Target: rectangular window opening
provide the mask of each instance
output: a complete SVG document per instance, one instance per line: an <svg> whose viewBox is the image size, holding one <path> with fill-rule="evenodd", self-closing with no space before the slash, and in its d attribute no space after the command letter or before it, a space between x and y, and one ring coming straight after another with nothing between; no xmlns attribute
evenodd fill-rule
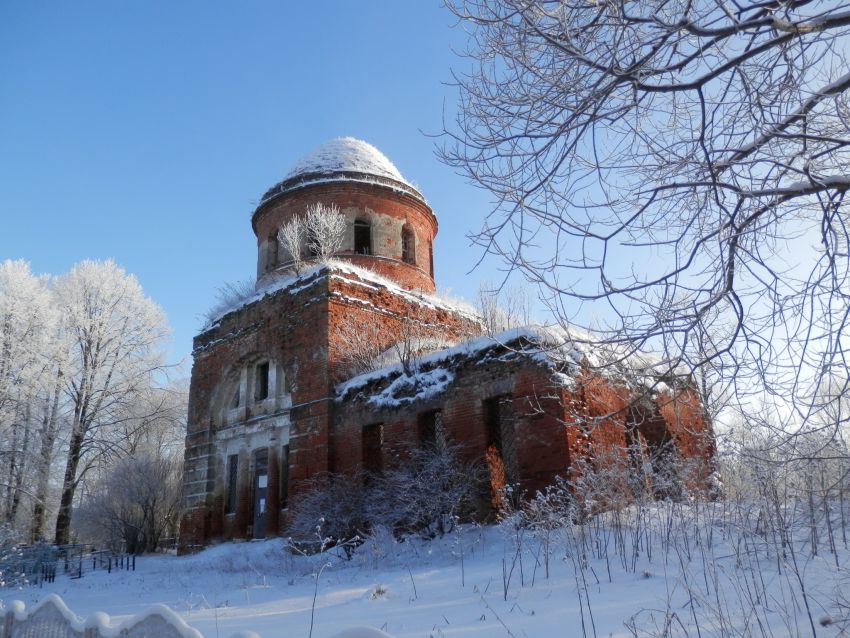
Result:
<svg viewBox="0 0 850 638"><path fill-rule="evenodd" d="M383 448L383 423L365 425L362 432L363 466L364 471L368 474L380 474L383 469L382 446Z"/></svg>
<svg viewBox="0 0 850 638"><path fill-rule="evenodd" d="M238 455L234 454L227 457L225 505L225 514L230 514L235 513L238 469Z"/></svg>
<svg viewBox="0 0 850 638"><path fill-rule="evenodd" d="M371 228L368 222L359 220L354 222L354 251L356 254L371 255Z"/></svg>
<svg viewBox="0 0 850 638"><path fill-rule="evenodd" d="M419 442L421 447L426 447L437 448L445 443L445 433L443 423L442 411L438 409L422 413L419 417Z"/></svg>
<svg viewBox="0 0 850 638"><path fill-rule="evenodd" d="M265 362L257 365L256 370L255 400L260 401L269 397L269 363Z"/></svg>
<svg viewBox="0 0 850 638"><path fill-rule="evenodd" d="M487 446L489 447L493 446L501 455L503 452L501 403L505 400L505 396L500 396L485 400L483 401L484 412L484 417L486 430Z"/></svg>
<svg viewBox="0 0 850 638"><path fill-rule="evenodd" d="M281 508L284 509L288 507L289 470L290 447L288 444L283 446L280 468L280 498Z"/></svg>

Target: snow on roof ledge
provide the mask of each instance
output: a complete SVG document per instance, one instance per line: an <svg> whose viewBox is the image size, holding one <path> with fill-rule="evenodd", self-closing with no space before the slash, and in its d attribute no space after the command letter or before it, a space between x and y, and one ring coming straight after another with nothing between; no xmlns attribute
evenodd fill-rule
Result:
<svg viewBox="0 0 850 638"><path fill-rule="evenodd" d="M491 336L483 336L451 347L426 354L416 358L414 374L409 376L400 362L355 376L337 386L337 400L361 399L377 407L393 407L433 397L443 392L455 379L453 367L461 360L475 359L508 361L521 357L550 369L553 384L572 388L582 367L586 365L607 379L620 383L650 389L655 393L666 392L670 389L663 379L670 373L662 361L646 355L625 355L615 349L608 350L598 347L592 335L577 330L551 326L532 325L508 330Z"/></svg>
<svg viewBox="0 0 850 638"><path fill-rule="evenodd" d="M288 273L258 288L251 294L218 306L211 311L200 332L205 332L213 328L226 316L269 295L286 290L293 294L315 283L323 276L330 275L343 276L347 274L354 275L361 280L382 286L404 297L421 305L445 309L461 315L470 320L477 321L478 317L474 308L461 300L445 298L435 295L411 291L403 288L397 283L373 271L346 261L332 260L326 263L319 263L297 275L293 273Z"/></svg>
<svg viewBox="0 0 850 638"><path fill-rule="evenodd" d="M492 354L487 352L494 349L501 351L495 358L501 360L522 356L551 368L553 373L560 375L556 380L563 385L570 385L584 354L570 341L555 343L553 334L538 325L511 329L492 336L484 336L417 357L415 364L416 372L408 377L401 362L358 375L340 384L337 388L337 399L355 398L370 385L385 380L390 381L376 393L363 395L366 401L376 406L396 406L430 398L443 392L455 379L454 371L448 367L461 360L479 357L487 358Z"/></svg>

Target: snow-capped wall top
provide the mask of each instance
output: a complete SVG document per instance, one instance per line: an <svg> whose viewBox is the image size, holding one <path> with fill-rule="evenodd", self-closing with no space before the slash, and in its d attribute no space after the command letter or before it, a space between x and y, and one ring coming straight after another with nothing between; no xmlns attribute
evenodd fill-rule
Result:
<svg viewBox="0 0 850 638"><path fill-rule="evenodd" d="M300 159L285 176L283 180L268 190L262 197L263 203L283 193L311 184L332 181L352 181L382 184L415 196L419 199L424 199L415 187L406 180L388 158L376 148L370 144L352 137L340 137L324 143Z"/></svg>

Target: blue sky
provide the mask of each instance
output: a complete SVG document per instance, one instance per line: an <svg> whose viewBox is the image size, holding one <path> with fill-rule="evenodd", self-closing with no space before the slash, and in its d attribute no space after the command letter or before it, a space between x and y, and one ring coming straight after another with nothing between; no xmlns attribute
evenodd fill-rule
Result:
<svg viewBox="0 0 850 638"><path fill-rule="evenodd" d="M437 161L430 133L440 132L442 117L453 118L457 93L447 84L464 63L453 51L464 47L465 35L437 0L359 2L150 2L2 3L0 15L0 258L27 258L35 272L59 274L83 258L112 258L139 278L146 292L163 307L174 330L171 359L188 356L193 337L220 284L254 276L256 248L248 217L263 191L281 178L298 158L329 138L350 134L376 145L427 197L441 223L434 251L437 285L472 300L482 279L498 280L495 260L468 275L480 255L464 236L481 226L489 198Z"/></svg>

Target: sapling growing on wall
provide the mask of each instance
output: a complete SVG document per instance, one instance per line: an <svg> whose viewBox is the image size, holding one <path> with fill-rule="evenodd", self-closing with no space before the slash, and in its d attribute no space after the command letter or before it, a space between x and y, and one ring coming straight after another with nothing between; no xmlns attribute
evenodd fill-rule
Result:
<svg viewBox="0 0 850 638"><path fill-rule="evenodd" d="M340 213L339 209L335 204L327 205L317 203L309 206L306 211L304 218L306 230L308 249L311 255L315 255L316 259L321 263L326 263L338 252L342 249L344 243L347 224L345 216Z"/></svg>
<svg viewBox="0 0 850 638"><path fill-rule="evenodd" d="M294 217L280 227L277 234L277 239L289 256L293 270L298 274L302 272L305 262L304 253L305 247L310 259L314 259L320 263L326 263L343 248L348 221L335 204L327 205L319 203L309 205L303 215Z"/></svg>

